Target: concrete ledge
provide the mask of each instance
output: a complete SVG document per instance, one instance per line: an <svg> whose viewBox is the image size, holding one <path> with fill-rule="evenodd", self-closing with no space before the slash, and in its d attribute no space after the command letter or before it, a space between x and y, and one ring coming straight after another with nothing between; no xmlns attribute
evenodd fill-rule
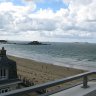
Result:
<svg viewBox="0 0 96 96"><path fill-rule="evenodd" d="M88 96L86 95L91 96L91 95L89 95L87 94L94 91L92 90L96 90L96 82L90 82L87 84L91 87L85 88L87 89L81 88L82 84L72 88L59 92L52 95L49 96ZM95 96L96 96L96 95L92 95L92 96Z"/></svg>

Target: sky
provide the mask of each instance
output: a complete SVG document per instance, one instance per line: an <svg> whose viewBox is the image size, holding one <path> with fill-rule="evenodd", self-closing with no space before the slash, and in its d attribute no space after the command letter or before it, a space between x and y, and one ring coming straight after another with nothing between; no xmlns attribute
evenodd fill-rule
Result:
<svg viewBox="0 0 96 96"><path fill-rule="evenodd" d="M31 41L35 40L47 42L91 42L96 43L96 0L0 0L0 39L12 40Z"/></svg>

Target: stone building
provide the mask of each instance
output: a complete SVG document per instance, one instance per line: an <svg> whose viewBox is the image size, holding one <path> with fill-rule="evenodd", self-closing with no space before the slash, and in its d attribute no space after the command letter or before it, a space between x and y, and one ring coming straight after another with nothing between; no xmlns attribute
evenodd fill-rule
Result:
<svg viewBox="0 0 96 96"><path fill-rule="evenodd" d="M8 58L6 54L6 51L3 46L2 49L0 51L0 94L3 93L13 90L18 88L18 84L22 82L18 79L17 74L16 62Z"/></svg>

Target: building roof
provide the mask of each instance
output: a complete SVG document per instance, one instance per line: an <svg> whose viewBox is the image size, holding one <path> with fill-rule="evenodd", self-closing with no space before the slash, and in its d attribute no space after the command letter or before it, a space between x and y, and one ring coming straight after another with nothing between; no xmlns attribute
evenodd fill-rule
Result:
<svg viewBox="0 0 96 96"><path fill-rule="evenodd" d="M0 82L0 87L2 87L14 84L22 83L22 81L18 79L11 79L13 80L9 80Z"/></svg>
<svg viewBox="0 0 96 96"><path fill-rule="evenodd" d="M6 68L8 71L8 79L16 79L17 77L17 71L16 62L8 58L6 54L6 51L3 46L2 49L0 51L0 68Z"/></svg>

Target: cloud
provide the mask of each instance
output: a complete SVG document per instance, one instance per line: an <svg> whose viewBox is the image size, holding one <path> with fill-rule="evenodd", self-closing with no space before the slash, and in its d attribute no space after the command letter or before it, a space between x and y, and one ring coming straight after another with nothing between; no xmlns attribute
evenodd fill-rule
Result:
<svg viewBox="0 0 96 96"><path fill-rule="evenodd" d="M35 19L29 18L28 20L28 18L24 20L17 23L17 26L20 30L25 31L54 31L56 28L54 23L55 21L49 19L45 20L47 19Z"/></svg>
<svg viewBox="0 0 96 96"><path fill-rule="evenodd" d="M54 12L55 11L49 8L36 10L36 3L39 2L43 2L43 0L36 1L32 0L24 0L22 1L26 4L24 5L16 5L11 2L1 2L0 5L0 35L5 36L9 36L9 37L14 35L22 37L22 36L30 39L31 41L32 37L34 40L36 37L36 35L38 39L43 38L44 41L44 38L76 38L80 39L88 38L86 39L95 38L96 36L96 12L92 10L96 10L96 4L95 0L64 0L64 3L68 3L69 5L67 9L61 8L61 9Z"/></svg>

